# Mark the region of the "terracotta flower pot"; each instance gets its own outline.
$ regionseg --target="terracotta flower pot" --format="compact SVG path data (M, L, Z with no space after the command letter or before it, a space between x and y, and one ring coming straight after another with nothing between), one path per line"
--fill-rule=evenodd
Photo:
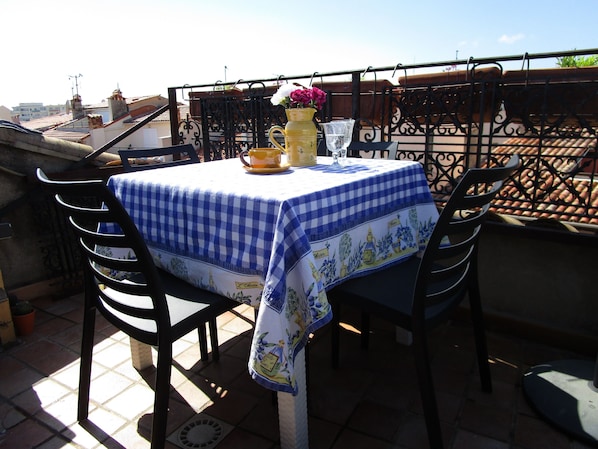
M503 75L503 99L509 120L531 126L536 126L543 122L550 124L560 124L566 126L598 126L598 67L567 67L558 68L507 71Z
M485 67L475 69L403 76L399 77L399 101L401 105L401 110L406 120L424 124L428 121L432 125L466 123L471 119L473 123L492 121L499 109L499 101L492 102L495 88L501 77L501 70L497 67ZM480 103L484 109L480 111Z
M383 94L394 87L390 81L386 80L379 80L375 81L369 80L360 82L360 119L380 125L383 113L390 113L390 97ZM339 118L348 118L352 117L352 108L353 102L352 91L353 87L350 81L344 82L331 82L317 83L317 87L331 94L327 100L331 105L333 117Z
M35 310L34 310L26 314L20 315L13 315L13 323L17 334L21 336L27 336L32 334L34 329L35 317Z
M193 118L197 119L201 119L202 113L201 109L202 99L212 102L221 102L222 104L227 101L232 101L236 99L240 99L243 95L243 91L237 88L232 88L230 89L190 92L189 95L190 113Z

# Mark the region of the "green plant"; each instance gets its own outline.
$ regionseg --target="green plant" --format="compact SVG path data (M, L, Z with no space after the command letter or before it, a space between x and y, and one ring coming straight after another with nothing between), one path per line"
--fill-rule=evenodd
M577 67L598 66L598 55L590 55L588 56L564 56L560 58L557 58L557 66L562 67Z
M33 306L31 305L29 301L23 301L18 300L11 304L11 311L13 315L13 316L24 315L28 314L34 310Z

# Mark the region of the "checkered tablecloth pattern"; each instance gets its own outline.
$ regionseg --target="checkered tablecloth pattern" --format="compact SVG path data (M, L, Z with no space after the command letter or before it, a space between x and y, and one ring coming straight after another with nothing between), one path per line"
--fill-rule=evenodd
M309 334L330 320L331 315L325 292L326 287L342 280L343 275L325 276L311 246L316 242L327 245L346 234L358 232L388 233L386 223L395 222L393 232L409 220L414 228L421 227L412 218L418 207L424 207L428 223L436 218L430 191L421 164L407 161L354 160L340 172L329 169L330 158L318 158L318 165L311 167L293 167L288 171L271 175L248 174L237 159L136 172L113 176L107 183L126 208L153 251L160 266L193 283L244 302L246 297L221 286L220 278L237 276L236 285L261 290L260 306L249 367L255 380L269 388L295 393L293 366L294 355L302 348ZM194 262L209 268L200 276L192 272ZM403 239L402 258L418 250L413 247L406 252ZM367 243L365 238L359 249L362 253ZM384 219L384 229L374 223Z

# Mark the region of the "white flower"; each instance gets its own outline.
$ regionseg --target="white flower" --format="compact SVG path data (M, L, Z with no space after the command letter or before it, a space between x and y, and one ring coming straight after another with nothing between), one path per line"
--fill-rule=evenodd
M276 93L272 96L271 101L273 105L280 105L285 103L289 101L290 93L295 90L302 88L297 85L287 83L280 86Z

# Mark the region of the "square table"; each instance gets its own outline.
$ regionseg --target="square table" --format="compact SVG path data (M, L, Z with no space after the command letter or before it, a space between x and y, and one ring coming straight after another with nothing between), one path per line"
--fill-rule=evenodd
M425 246L438 216L422 166L413 161L368 160L354 159L340 171L331 169L331 158L319 157L317 166L296 167L274 174L255 174L247 171L238 159L233 159L121 174L110 178L108 185L123 204L144 237L158 266L193 284L259 308L248 366L254 380L265 387L278 391L282 447L307 447L307 413L305 405L305 370L303 349L311 333L331 320L331 310L326 297L326 290L351 277L363 275L413 256ZM288 401L292 410L288 415L280 403Z

